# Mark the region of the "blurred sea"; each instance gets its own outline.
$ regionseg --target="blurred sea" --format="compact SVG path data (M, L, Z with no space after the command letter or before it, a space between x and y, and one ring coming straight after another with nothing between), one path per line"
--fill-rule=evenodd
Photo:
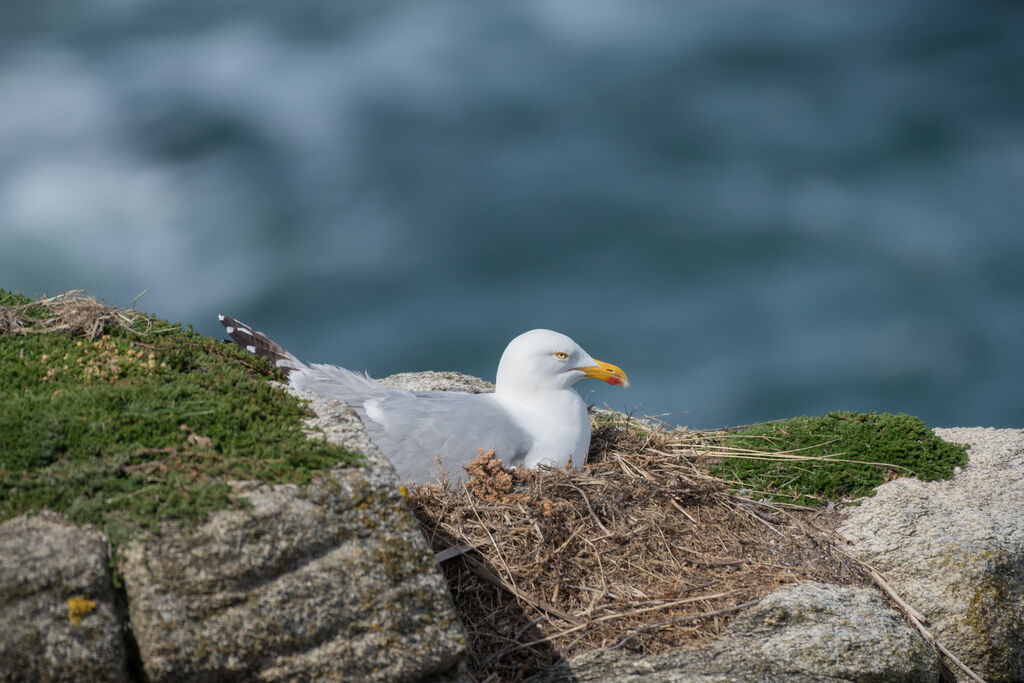
M138 307L218 335L217 312L228 312L262 330L304 359L369 370L375 376L420 369L456 369L491 379L504 343L527 328L548 327L570 334L596 357L627 369L632 389L578 384L590 401L701 428L846 409L910 412L934 425L1024 427L1024 3L897 0L891 2L527 0L501 4L425 0L385 3L77 0L9 4L0 23L0 286L34 295L81 287L111 303L126 304L147 289Z

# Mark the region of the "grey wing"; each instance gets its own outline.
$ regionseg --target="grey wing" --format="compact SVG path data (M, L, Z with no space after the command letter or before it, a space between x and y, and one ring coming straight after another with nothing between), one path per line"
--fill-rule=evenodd
M532 445L532 439L496 401L494 394L473 394L458 392L412 392L381 384L365 375L336 366L312 364L290 373L290 384L297 389L310 390L325 397L343 401L356 410L373 442L390 461L403 482L420 483L434 480L444 471L453 482L465 478L464 466L478 455L478 449L493 450L505 465L514 466L521 463Z
M521 465L532 444L532 438L495 402L493 394L473 394L457 392L418 392L408 396L389 396L365 406L364 422L372 440L390 460L402 481L420 483L437 479L443 470L454 483L466 477L464 466L479 455L479 449L492 450L508 466Z

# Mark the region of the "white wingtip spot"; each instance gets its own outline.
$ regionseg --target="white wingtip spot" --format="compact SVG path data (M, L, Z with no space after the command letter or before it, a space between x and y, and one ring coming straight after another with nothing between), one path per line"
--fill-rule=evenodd
M248 345L245 347L249 352L253 353L256 353L256 347L253 345Z
M364 411L368 418L380 424L384 424L384 414L379 401L374 399L367 401L364 405Z
M218 320L222 322L224 321L225 317L225 315L223 314L218 314Z
M234 332L236 328L232 326L225 326L226 332L229 334L235 333Z

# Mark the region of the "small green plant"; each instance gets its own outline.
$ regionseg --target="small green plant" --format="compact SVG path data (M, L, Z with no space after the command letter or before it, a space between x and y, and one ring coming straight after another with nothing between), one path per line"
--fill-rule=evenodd
M301 483L339 463L357 463L360 457L323 441L307 439L301 419L309 414L305 404L268 380L284 380L278 369L240 349L144 314L118 309L84 297L55 297L38 303L0 289L0 520L45 508L61 512L76 522L97 524L116 545L166 519L192 525L213 510L247 505L245 499L234 496L227 480L238 479Z
M725 437L725 458L712 467L713 473L775 500L803 505L823 504L831 500L849 499L872 495L876 486L897 477L915 476L923 480L948 479L953 475L954 467L967 464L966 447L946 442L939 438L918 418L906 414L833 412L825 416L793 418L789 420L757 424Z

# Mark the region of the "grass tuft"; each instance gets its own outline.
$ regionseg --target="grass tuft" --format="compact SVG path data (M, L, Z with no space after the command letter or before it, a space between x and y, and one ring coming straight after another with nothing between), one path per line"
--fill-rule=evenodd
M966 446L944 442L918 418L905 414L837 412L822 416L797 418L755 425L725 436L725 457L712 467L712 473L773 500L804 505L815 505L873 495L878 485L901 476L915 476L923 480L947 479L953 476L954 468L967 463Z

